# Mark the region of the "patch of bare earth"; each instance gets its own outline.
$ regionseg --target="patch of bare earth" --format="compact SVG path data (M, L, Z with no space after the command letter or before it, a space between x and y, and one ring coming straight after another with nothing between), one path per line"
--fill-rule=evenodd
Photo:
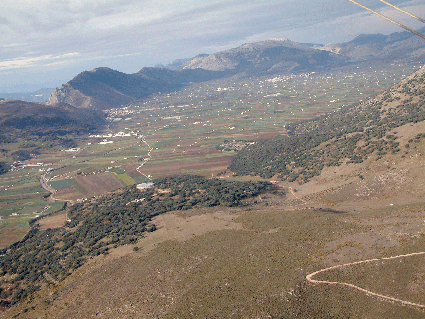
M191 215L191 211L184 213L179 212L163 214L156 217L151 221L156 225L157 230L139 241L138 246L142 248L142 251L147 252L149 251L159 244L167 240L172 240L185 241L195 237L200 236L209 232L215 231L223 229L231 230L242 229L242 224L235 221L239 214L226 212L216 209L209 209L195 210L197 211L196 215Z
M23 228L9 227L5 227L0 230L0 248L4 248L20 240L26 235L28 231L28 227Z
M45 230L51 228L58 228L64 226L66 222L67 217L67 213L64 211L57 213L46 216L39 220L38 223L40 226L40 230Z

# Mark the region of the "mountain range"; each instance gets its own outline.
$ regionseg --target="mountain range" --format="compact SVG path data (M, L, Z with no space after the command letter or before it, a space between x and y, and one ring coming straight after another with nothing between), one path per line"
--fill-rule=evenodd
M294 42L287 39L272 39L260 42L245 44L239 47L208 55L203 54L187 61L181 60L171 65L172 68L143 68L134 74L127 74L104 67L82 72L65 84L53 91L47 103L51 105L61 102L77 107L97 109L108 109L122 106L133 101L147 97L155 93L166 93L181 89L188 84L232 76L259 76L273 74L284 74L306 72L310 72L364 62L370 63L398 61L423 61L425 54L425 42L420 38L408 32L402 32L389 35L362 35L349 42L341 44L319 45L306 45Z
M155 93L165 93L177 90L190 83L199 82L241 74L246 75L259 75L279 73L285 73L317 70L318 68L333 67L345 64L344 59L334 53L315 49L284 39L275 39L256 43L247 44L237 48L206 56L201 55L194 58L174 70L165 68L144 68L133 74L127 74L107 68L99 68L81 73L60 88L55 89L49 99L48 104L62 102L79 107L99 109L107 109L124 105L137 99L141 99Z
M331 44L323 46L313 46L316 48L333 52L345 57L351 62L376 61L387 62L403 60L408 61L424 61L425 49L425 40L407 31L405 32L393 33L389 35L375 34L366 34L360 35L351 41L340 44ZM419 30L420 34L425 32L425 28Z

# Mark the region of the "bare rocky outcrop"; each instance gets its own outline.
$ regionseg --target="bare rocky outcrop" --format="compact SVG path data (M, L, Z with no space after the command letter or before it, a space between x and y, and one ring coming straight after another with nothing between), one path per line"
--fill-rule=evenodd
M47 103L51 105L58 103L65 103L80 108L87 108L101 110L117 107L135 100L134 88L127 84L134 82L135 75L130 75L107 68L96 68L95 70L82 72L70 81L53 91ZM139 89L142 92L142 83Z
M85 95L81 92L75 89L68 83L67 83L58 88L56 88L51 94L49 99L47 103L49 105L54 105L58 103L66 103L71 105L80 107L84 108L88 108L93 106L93 102L91 97Z

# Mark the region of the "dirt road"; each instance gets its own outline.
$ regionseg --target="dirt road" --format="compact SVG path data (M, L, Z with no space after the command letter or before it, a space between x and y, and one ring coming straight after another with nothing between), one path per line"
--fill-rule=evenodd
M385 260L389 260L408 257L410 256L423 255L425 254L425 252L419 252L417 253L413 253L402 255L377 259L372 259L343 264L330 267L319 270L310 274L306 276L306 280L311 283L316 284L320 284L341 285L350 287L356 289L365 293L391 302L397 302L402 304L421 308L425 310L425 305L415 303L403 300L389 296L382 295L365 289L349 283L341 282L334 282L311 279L316 275L320 273L339 268L347 267L353 265L379 261Z

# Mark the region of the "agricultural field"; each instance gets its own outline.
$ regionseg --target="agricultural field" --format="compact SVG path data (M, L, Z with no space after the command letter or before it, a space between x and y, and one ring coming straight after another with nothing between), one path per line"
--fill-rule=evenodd
M66 201L74 202L103 194L122 187L176 174L195 174L210 177L231 177L232 173L227 170L235 150L222 151L217 148L227 140L261 141L285 133L285 125L293 122L311 118L378 94L415 70L418 65L398 65L364 66L356 68L341 68L333 72L256 78L233 78L194 84L180 91L168 94L160 94L119 109L108 110L110 122L103 132L87 136L73 137L77 146L68 148L47 142L19 140L15 143L2 144L1 149L25 149L33 152L32 158L15 163L11 171L0 176L0 207L1 223L6 223L9 218L25 221L61 210ZM3 150L0 154L0 161L10 162ZM27 226L20 229L29 230Z

